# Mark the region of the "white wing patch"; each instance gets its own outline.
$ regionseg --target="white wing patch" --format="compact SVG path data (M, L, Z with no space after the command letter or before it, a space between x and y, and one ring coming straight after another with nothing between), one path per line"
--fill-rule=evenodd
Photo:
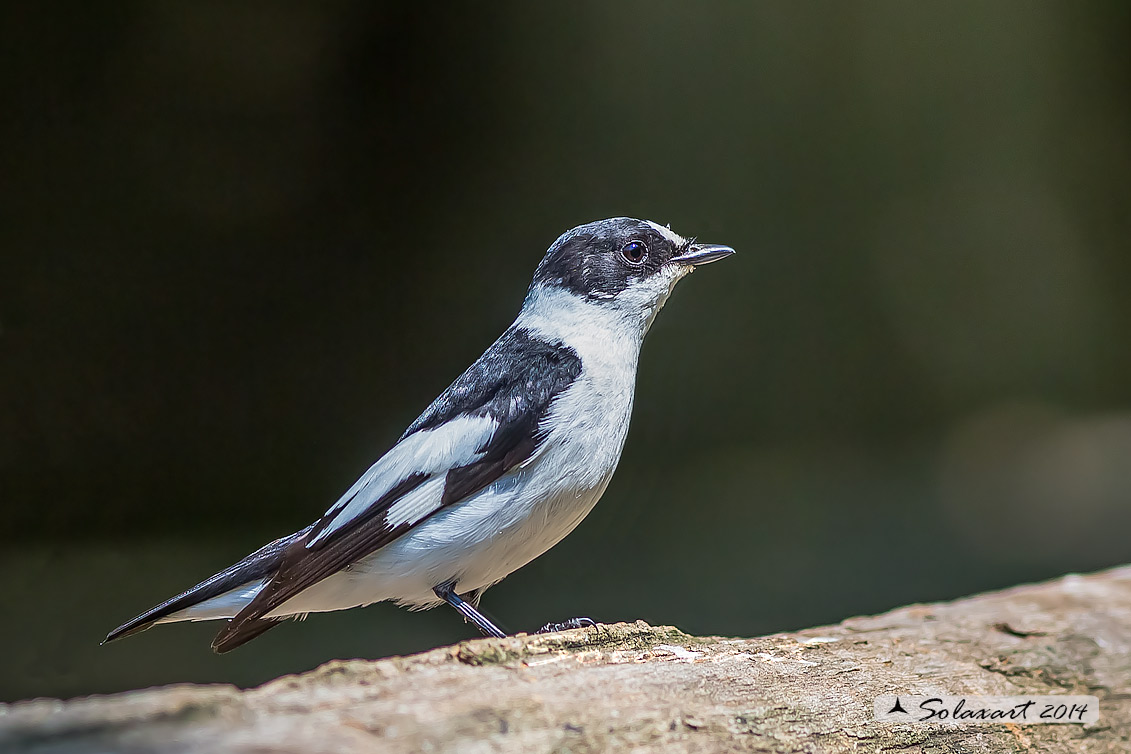
M306 547L311 547L339 530L361 515L395 485L415 474L440 475L452 468L473 463L483 455L477 451L486 444L497 427L497 422L489 417L460 416L434 429L418 431L401 441L367 470L362 476L325 514L334 518ZM399 508L400 515L408 517L422 504L423 500ZM430 488L432 483L425 483L417 491ZM417 495L409 495L413 500L418 500Z
M446 478L445 476L436 476L405 495L390 507L385 516L385 521L390 528L394 528L403 524L414 525L440 507Z

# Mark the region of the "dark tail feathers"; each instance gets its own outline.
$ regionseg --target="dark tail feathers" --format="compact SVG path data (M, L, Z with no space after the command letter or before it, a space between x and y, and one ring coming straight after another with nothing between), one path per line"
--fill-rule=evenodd
M110 632L102 643L109 642L145 631L162 618L217 596L249 582L271 576L277 568L286 547L303 536L311 529L313 525L294 534L278 539L258 550L232 566L182 593L152 608ZM277 620L265 619L260 629L246 637L245 641L259 635L276 624ZM219 653L236 647L234 646L214 647Z

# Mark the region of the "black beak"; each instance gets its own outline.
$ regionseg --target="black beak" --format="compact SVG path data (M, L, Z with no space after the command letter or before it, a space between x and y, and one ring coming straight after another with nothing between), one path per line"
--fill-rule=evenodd
M682 254L671 259L671 262L695 266L699 266L720 260L736 253L734 249L725 245L693 244Z

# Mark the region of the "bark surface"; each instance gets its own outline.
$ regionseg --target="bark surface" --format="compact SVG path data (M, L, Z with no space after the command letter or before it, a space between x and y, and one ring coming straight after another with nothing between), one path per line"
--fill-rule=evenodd
M750 639L692 637L670 627L652 627L643 623L606 625L546 635L474 640L409 657L333 662L306 674L281 678L249 691L227 686L175 686L67 701L39 700L0 706L0 750L7 752L418 752L748 751L773 752L1131 752L1131 566L939 604L916 605L835 625ZM1094 724L1027 725L1005 724L883 724L872 721L875 696L898 694L1003 695L1091 694L1100 697L1100 721Z

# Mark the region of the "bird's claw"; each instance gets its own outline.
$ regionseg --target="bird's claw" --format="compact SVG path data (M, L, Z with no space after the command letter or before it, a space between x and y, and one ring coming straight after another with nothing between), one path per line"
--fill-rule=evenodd
M535 633L540 634L549 633L573 629L595 626L596 622L592 619L587 617L576 617L560 622L546 624Z

